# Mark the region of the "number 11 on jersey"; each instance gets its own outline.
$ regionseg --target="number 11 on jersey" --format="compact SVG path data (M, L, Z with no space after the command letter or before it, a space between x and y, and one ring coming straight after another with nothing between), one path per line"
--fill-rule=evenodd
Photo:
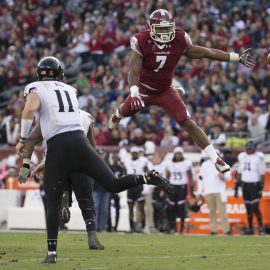
M157 69L153 70L156 72L158 72L160 68L161 69L163 67L167 59L167 56L162 55L158 55L157 57L156 55L156 62L159 63L160 63Z

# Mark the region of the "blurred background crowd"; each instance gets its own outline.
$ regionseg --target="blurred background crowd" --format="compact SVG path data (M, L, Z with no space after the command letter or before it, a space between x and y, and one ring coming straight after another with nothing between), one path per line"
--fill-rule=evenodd
M204 60L192 60L182 57L176 70L175 78L185 91L182 95L194 120L203 127L215 146L240 147L244 145L246 138L253 137L260 145L269 145L270 117L269 93L270 83L270 71L265 62L270 46L270 2L262 0L246 1L172 0L168 1L158 0L114 0L108 1L88 0L27 0L23 1L9 0L1 0L0 5L0 144L14 146L19 138L20 122L19 118L24 103L23 90L25 85L35 80L37 61L43 57L53 55L62 60L65 67L65 81L79 90L79 106L93 115L96 121L95 134L97 145L117 145L124 146L131 143L141 145L150 140L161 146L194 145L192 139L173 121L158 108L150 107L131 119L125 119L120 129L109 131L108 126L109 117L128 94L127 75L130 53L129 40L134 33L144 30L147 24L147 18L152 11L159 8L165 8L174 14L176 25L183 28L191 37L194 44L206 46L228 51L241 52L250 46L259 63L252 71L242 65Z

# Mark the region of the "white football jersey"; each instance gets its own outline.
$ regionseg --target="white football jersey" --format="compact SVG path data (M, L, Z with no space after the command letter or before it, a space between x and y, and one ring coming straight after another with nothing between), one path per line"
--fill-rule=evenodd
M130 158L126 158L123 163L124 163L125 169L126 167L127 174L142 174L144 173L144 169L148 164L146 160L147 159L143 159L139 158L135 160L133 160Z
M60 133L69 132L67 131L84 130L80 122L80 116L78 106L77 94L77 90L71 86L61 82L55 81L38 81L29 84L25 87L24 94L26 97L29 93L33 92L37 93L40 98L41 104L39 111L39 118L43 138L47 141L49 139Z
M94 122L93 118L90 113L88 113L82 110L79 110L80 116L80 122L83 128L85 135L87 136L90 126L94 127Z
M176 185L183 185L188 183L188 177L187 172L191 169L192 165L192 162L189 160L184 159L183 161L175 162L174 162L171 160L166 161L165 166L166 169L170 172L170 176L169 180L171 184Z
M264 159L264 154L261 152L255 152L254 154L250 154L250 155L245 152L243 152L238 155L238 163L239 161L238 168L238 173L241 174L241 179L243 182L252 183L260 181L260 179L261 175L264 175L266 171L266 167Z

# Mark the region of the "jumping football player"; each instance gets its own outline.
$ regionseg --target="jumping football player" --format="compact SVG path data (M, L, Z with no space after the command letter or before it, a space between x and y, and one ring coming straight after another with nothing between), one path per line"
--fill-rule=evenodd
M148 23L149 29L143 32L136 34L130 39L132 54L129 64L128 82L130 90L130 94L111 117L109 123L109 128L117 128L121 119L125 117L133 116L144 108L149 105L156 105L162 107L166 113L178 123L185 131L189 133L198 146L203 149L215 165L219 172L224 173L230 169L230 166L223 161L217 154L214 148L210 143L206 135L200 127L192 120L188 111L183 101L177 92L172 86L173 77L178 62L182 55L195 59L207 58L218 61L233 62L239 62L247 67L253 67L256 63L255 58L250 55L251 48L241 53L228 53L220 50L193 45L189 35L184 30L175 27L175 22L170 12L163 9L158 9L151 14Z
M99 156L91 146L84 133L80 122L77 95L76 89L62 82L64 71L62 64L56 57L45 57L37 64L37 71L38 81L28 84L25 89L26 103L22 113L20 142L16 145L17 154L21 153L28 138L32 127L35 114L39 112L41 130L42 136L47 142L47 152L46 156L44 177L46 180L44 184L45 192L48 201L47 222L47 235L48 253L43 263L55 263L57 257L56 252L59 223L58 215L62 197L63 187L68 178L71 173L76 172L84 173L94 179L110 192L118 193L134 186L145 184L150 184L163 187L165 190L173 192L173 188L169 181L162 177L155 171L149 171L142 175L126 175L117 179L108 166Z

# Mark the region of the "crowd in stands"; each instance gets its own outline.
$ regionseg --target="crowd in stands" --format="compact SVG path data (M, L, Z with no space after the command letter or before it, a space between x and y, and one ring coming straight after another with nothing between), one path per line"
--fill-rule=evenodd
M183 28L191 37L193 44L211 47L232 52L240 52L250 47L258 62L257 66L252 70L236 63L222 63L205 60L192 60L182 56L175 73L175 79L182 84L186 92L182 95L194 120L205 130L214 144L218 146L243 146L247 137L254 137L259 143L267 144L270 127L270 98L269 94L270 82L270 68L266 64L266 57L270 50L270 8L269 1L261 0L246 1L194 0L190 1L184 0L110 0L99 1L73 0L62 1L58 0L1 0L0 5L0 144L12 146L16 144L19 134L20 115L24 103L23 94L23 87L36 79L36 66L39 59L52 54L63 61L65 68L65 80L79 90L79 106L93 115L96 121L95 136L97 145L117 145L124 146L130 144L143 145L148 139L161 146L194 145L192 139L159 108L151 107L131 119L123 120L120 129L108 130L108 118L129 93L127 82L128 63L130 56L129 40L134 33L144 30L147 24L147 18L152 11L159 8L165 8L174 14L176 25Z

